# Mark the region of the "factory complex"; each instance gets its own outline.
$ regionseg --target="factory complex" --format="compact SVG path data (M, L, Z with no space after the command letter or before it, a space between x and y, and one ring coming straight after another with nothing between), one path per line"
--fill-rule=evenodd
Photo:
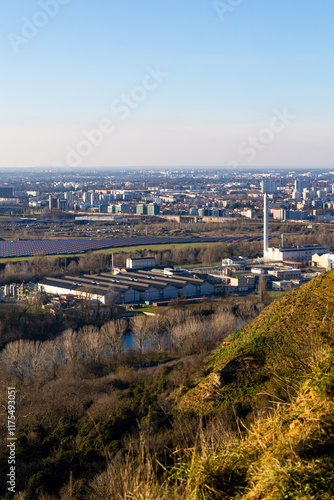
M269 247L269 219L268 196L266 191L264 194L264 225L263 229L264 233L263 242L263 257L265 261L280 262L292 263L295 265L308 265L308 264L316 266L322 264L316 264L321 256L325 254L327 255L327 260L324 267L328 267L328 261L334 260L331 257L330 251L327 247L319 245L310 245L284 248L282 243L282 248ZM314 260L312 256L317 256L318 260Z
M215 293L215 287L206 280L184 276L174 276L170 269L166 270L162 269L141 270L123 269L114 274L110 273L102 273L98 275L85 275L78 277L66 276L62 278L43 278L38 284L38 290L51 295L70 296L74 298L96 300L107 306L111 301L126 304L141 302L163 301L183 297L190 298L207 296Z

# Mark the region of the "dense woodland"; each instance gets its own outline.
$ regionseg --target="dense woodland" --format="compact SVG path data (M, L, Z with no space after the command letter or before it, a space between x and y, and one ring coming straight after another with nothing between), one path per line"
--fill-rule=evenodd
M199 371L204 374L201 364L204 356L219 345L228 334L258 315L266 305L255 298L247 299L230 298L214 304L202 304L189 309L177 301L165 312L152 317L136 316L129 320L119 319L105 322L100 325L88 324L76 329L68 328L56 335L57 329L51 322L41 336L45 340L31 340L26 337L7 343L0 355L1 378L4 383L2 390L9 384L16 387L18 403L17 437L18 477L18 489L26 491L25 499L37 498L40 492L62 496L70 480L80 491L83 478L94 476L98 470L102 471L112 458L125 456L132 441L138 446L139 430L144 426L150 435L150 428L168 430L168 434L151 441L151 452L164 455L178 438L182 423L172 417L169 395L178 387L191 388ZM129 329L133 334L133 349L124 350L121 337ZM6 447L0 456L1 470L6 470ZM1 436L6 435L3 421Z

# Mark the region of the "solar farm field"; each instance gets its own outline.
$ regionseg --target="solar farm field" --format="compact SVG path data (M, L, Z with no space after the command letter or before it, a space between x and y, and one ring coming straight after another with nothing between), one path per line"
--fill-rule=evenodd
M259 241L262 237L245 237L219 238L150 238L117 238L93 240L78 239L56 240L24 240L9 242L0 242L0 258L8 258L41 255L55 255L74 254L86 252L90 250L97 250L111 248L152 245L171 244L186 244L199 243L222 242L230 243L241 241Z

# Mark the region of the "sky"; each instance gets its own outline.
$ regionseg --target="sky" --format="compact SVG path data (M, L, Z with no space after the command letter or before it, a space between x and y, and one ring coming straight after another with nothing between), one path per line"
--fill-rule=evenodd
M0 168L27 167L239 167L333 167L334 107L334 0L46 0L0 0L1 13L0 22Z

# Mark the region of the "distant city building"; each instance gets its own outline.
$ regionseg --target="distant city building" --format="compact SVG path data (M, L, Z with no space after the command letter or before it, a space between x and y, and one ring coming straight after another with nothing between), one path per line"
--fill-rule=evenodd
M57 209L61 211L65 211L67 208L67 200L65 199L57 199Z
M275 220L304 220L308 219L308 212L306 211L300 210L294 211L286 209L271 209L271 211Z
M143 204L140 204L136 206L136 214L143 215L147 215L147 205Z
M64 193L64 197L67 201L68 208L69 207L73 207L73 203L74 197L73 192L69 191Z
M255 213L254 211L250 209L246 209L241 212L241 215L247 218L251 218L250 219L254 218Z
M67 200L65 199L59 199L58 197L50 195L49 198L49 209L50 211L57 210L65 211L67 208Z
M156 215L160 214L160 206L154 203L149 203L151 204L140 204L136 206L136 213L140 215Z
M200 208L198 211L198 215L201 217L207 216L211 215L208 213L210 212L209 209Z
M227 210L203 208L199 208L198 211L199 218L200 217L229 217L229 211Z
M58 200L56 196L49 195L49 210L51 211L55 209L57 209L57 204Z
M130 205L126 204L117 204L119 205L115 205L115 213L119 213L123 214L125 213L127 214L131 213L131 209Z
M306 201L310 199L311 197L311 191L306 188L305 189L304 187L302 196L304 201Z
M277 182L274 180L267 179L262 181L261 182L261 191L262 193L273 194L277 192Z
M106 204L100 204L99 207L99 213L108 213L108 205Z
M304 188L310 189L310 179L306 178L297 178L294 183L294 187L296 191L302 192Z
M191 209L190 207L189 213L190 215L197 216L199 215L199 211L198 208L194 207L192 207Z
M147 215L156 215L160 214L160 206L156 204L152 203L147 205Z
M86 192L84 192L83 195L83 202L85 203L89 203L90 205L91 196L90 198L90 193Z
M295 200L300 199L302 196L301 191L297 190L293 190L292 195L292 199Z

